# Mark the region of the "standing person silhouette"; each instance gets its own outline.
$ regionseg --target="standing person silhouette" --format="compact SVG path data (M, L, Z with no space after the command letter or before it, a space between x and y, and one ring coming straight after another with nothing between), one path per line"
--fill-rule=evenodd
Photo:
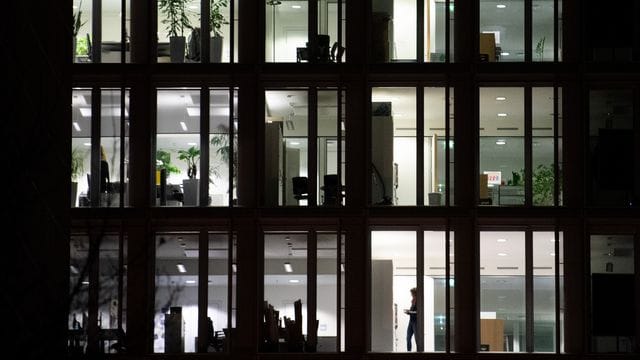
M407 351L411 352L412 346L411 339L415 335L416 344L420 344L418 340L419 336L417 326L417 289L415 288L410 289L412 298L411 303L410 309L405 309L404 313L410 316L408 325L406 338L407 344Z

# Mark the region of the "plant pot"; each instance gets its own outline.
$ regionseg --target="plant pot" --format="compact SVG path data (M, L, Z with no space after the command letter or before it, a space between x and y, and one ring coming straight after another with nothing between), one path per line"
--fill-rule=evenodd
M183 191L184 195L183 206L197 206L199 203L199 179L183 179Z
M184 36L175 36L170 38L170 55L171 63L183 63L185 58L185 48L186 40Z
M210 62L213 63L221 63L222 61L223 39L225 39L221 36L213 36L210 40Z
M78 184L77 182L71 182L71 207L76 207L77 192Z

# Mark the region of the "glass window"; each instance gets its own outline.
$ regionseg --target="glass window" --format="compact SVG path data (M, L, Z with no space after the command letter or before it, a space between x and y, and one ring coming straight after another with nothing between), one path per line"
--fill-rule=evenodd
M290 234L265 234L264 241L264 306L263 313L264 317L263 352L304 352L305 338L308 334L307 319L308 311L307 290L308 279L307 272L307 233L292 233ZM281 345L280 334L281 329L289 335Z
M521 62L525 61L524 28L525 0L480 0L480 57L481 61Z
M336 233L318 233L316 236L317 241L316 300L316 318L318 322L317 339L317 352L335 352L339 351L338 345L344 342L339 342L338 336L339 332L338 327L344 326L344 314L340 313L342 306L342 297L344 293L344 276L340 260L340 256L345 254L340 252L343 241ZM337 278L340 274L340 280Z
M480 171L479 196L481 205L507 206L512 205L525 205L525 177L524 171L525 165L524 92L523 88L486 88L480 88Z
M554 0L532 0L532 35L531 50L533 55L532 57L533 61L554 61L554 51L555 47L554 40ZM561 4L557 5L561 8ZM559 26L562 22L558 22Z
M89 327L89 265L88 261L89 257L89 236L78 234L71 236L70 243L70 276L69 283L70 297L68 325L69 332L68 345L68 350L70 355L80 355L86 353L87 339L87 331Z
M233 263L229 263L230 255L229 257L230 243L228 233L210 233L208 243L208 296L207 319L208 332L207 349L208 352L216 352L229 351L229 340L232 336L235 320L233 310L235 308L232 289L235 289L235 283L234 279L235 273ZM235 247L230 249L235 252Z
M417 180L416 176L417 164L416 113L416 88L372 88L371 145L371 176L372 186L371 201L373 205L416 205L416 196Z
M345 146L343 125L338 119L339 114L338 106L343 107L342 114L344 114L344 100L339 101L339 96L343 96L343 92L335 90L317 90L317 123L317 170L318 172L316 193L318 194L317 200L318 205L331 206L344 204L345 164ZM338 134L341 133L340 141Z
M265 206L289 206L308 205L309 194L312 190L310 186L308 168L308 94L306 90L269 90L265 92Z
M625 207L636 206L640 203L640 183L636 177L638 166L637 146L636 142L638 129L634 129L634 94L632 89L591 90L589 96L589 157L586 162L590 172L589 183L590 205Z
M450 178L453 178L454 163L453 154L453 117L447 117L446 110L446 88L438 87L424 88L424 203L425 205L434 206L447 205L447 161L449 161ZM451 114L453 111L453 90L450 89L449 107ZM449 141L447 141L447 121L449 124Z
M558 347L556 341L557 328L556 319L557 319L556 308L556 258L558 255L556 247L556 242L562 239L556 239L555 232L533 232L533 329L533 352L555 352ZM562 242L559 243L558 249L562 249Z
M526 352L526 344L525 297L525 232L480 232L480 351L515 352Z
M555 162L554 154L562 152L557 147L554 135L555 131L554 96L554 88L550 87L533 87L532 92L532 192L534 206L554 206L556 179L556 170L554 166Z
M293 62L307 60L311 57L307 50L308 34L308 13L309 9L307 0L267 0L266 5L266 17L265 22L266 26L265 53L265 58L267 62Z
M237 92L226 89L214 89L210 91L210 107L209 114L210 118L209 131L209 141L210 145L209 154L209 204L212 206L229 206L230 195L235 203L237 196L236 192L237 164L237 118L235 118L237 111ZM233 96L233 122L231 122L232 114L230 110L230 96ZM231 129L232 125L234 132L234 139L231 143ZM233 177L230 176L231 164L233 164ZM233 185L230 194L230 181Z
M446 62L447 46L446 42L447 38L446 31L447 21L450 21L446 1L429 0L424 3L425 12L424 19L424 48L425 52L424 57L424 62ZM453 0L450 5L451 16L453 16ZM453 27L449 27L453 33Z
M199 239L198 234L184 234L169 233L155 235L155 286L154 327L154 353L183 353L196 351L196 340L198 333L198 273Z
M73 0L73 58L75 63L113 63L130 62L130 47L128 36L128 30L130 26L130 0L124 1L124 10L122 0L103 0L99 2L91 0ZM94 17L98 13L100 27L94 21ZM123 57L123 36L125 40Z
M91 171L91 153L92 145L91 141L92 125L91 117L92 103L92 96L91 89L74 89L72 102L71 157L71 206L90 206L90 201L88 192L90 184L88 175Z
M637 287L634 250L634 235L621 235L591 235L590 239L591 311L591 351L597 353L626 353L637 352L636 341L636 319L634 315L637 308Z
M156 172L155 181L157 189L156 205L167 206L199 206L200 173L200 89L159 89L157 93L157 130L155 159L156 163Z

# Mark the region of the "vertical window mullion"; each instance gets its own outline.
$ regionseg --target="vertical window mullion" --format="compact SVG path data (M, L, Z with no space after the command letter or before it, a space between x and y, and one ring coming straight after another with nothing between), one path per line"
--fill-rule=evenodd
M318 5L317 0L308 0L308 46L309 62L313 63L317 62L318 52L318 41L317 37L318 31ZM275 28L272 30L275 31ZM308 201L311 203L311 200Z
M451 195L450 182L450 125L450 88L448 80L445 87L445 151L445 195L445 206L450 206L451 204L450 193ZM447 246L449 242L448 233L447 233ZM447 258L447 270L448 268L448 256ZM448 4L449 0L447 0ZM448 55L448 49L447 52Z
M336 352L341 352L342 322L342 255L342 223L343 222L339 221L336 243L337 256L336 257L336 275L337 273L336 282L337 286L336 291Z
M424 336L425 332L424 325L424 313L425 315L424 300L424 264L424 230L420 227L417 231L416 252L416 270L417 298L417 332L415 336L416 345L418 353L424 351Z
M127 35L126 30L126 23L127 13L126 4L127 0L121 0L121 19L120 24L121 30L120 34L121 40L121 44L120 48L121 52L120 61L122 63L126 63L126 45L127 47L126 39Z
M197 313L197 322L198 326L197 330L198 336L198 340L196 344L196 352L205 353L207 352L208 342L208 326L207 321L208 299L208 283L209 241L209 237L207 229L201 229L199 233L198 270L198 285L197 300L198 304Z
M451 328L451 315L450 306L451 301L450 297L451 285L451 281L450 254L451 256L450 247L450 221L448 217L446 221L445 238L445 283L446 281L445 290L445 315L446 319L445 324L445 353L451 353L451 336L450 332Z
M533 329L533 311L534 307L533 300L533 234L531 230L527 230L525 233L525 316L526 330L525 334L526 340L526 352L534 352Z
M553 7L554 30L553 36L554 38L554 56L553 61L558 63L559 59L559 41L558 43L559 37L559 12L558 8L559 2L558 0L554 0Z
M100 127L101 111L101 88L94 88L92 88L91 119L91 150L90 177L89 190L90 202L92 207L100 207L100 179L102 174L100 174L101 162L101 131Z
M227 292L227 314L226 325L227 329L232 329L233 305L233 291L234 283L233 285L234 262L233 258L234 254L234 239L233 224L231 224L230 228L227 232L227 243L228 249L227 254L228 258L227 265L227 285L228 283ZM230 330L227 334L231 334ZM226 349L229 351L229 348Z
M318 178L319 172L317 168L317 145L318 123L317 109L318 107L318 92L317 87L311 87L308 91L308 130L307 134L308 138L307 142L308 146L307 156L308 180L309 187L308 192L308 200L307 205L312 207L317 206L319 197L318 188Z
M236 117L234 104L235 98L235 88L230 86L229 91L229 120L228 124L229 132L229 142L228 140L229 148L228 157L229 173L228 204L229 207L232 207L234 198L233 197L234 181L236 175L235 162L236 155L235 154L235 147L236 143L235 138L235 117Z
M563 330L561 326L560 317L561 304L560 301L560 256L561 252L560 251L559 230L556 224L554 234L555 237L554 252L556 255L554 261L554 278L555 296L554 295L555 305L555 353L560 354L560 338L561 340L560 332Z
M307 342L311 344L317 344L317 328L316 323L317 315L316 311L317 307L317 233L314 229L307 234L307 315L308 319L307 324Z
M125 183L125 164L126 154L125 150L126 146L126 139L125 132L126 134L125 120L126 122L125 113L125 108L126 104L125 100L126 94L126 88L123 86L121 86L120 91L120 155L120 164L119 169L120 173L119 180L120 184L118 192L119 192L119 207L124 207L125 193L125 186L127 186Z
M445 0L445 63L451 63L450 54L450 49L451 45L450 40L450 31L451 31L450 27L451 15L450 0ZM447 194L447 201L446 205L449 205L448 198ZM447 95L447 104L448 102L448 93ZM448 140L448 132L447 134L447 142ZM449 346L447 342L447 347ZM447 88L448 90L448 83Z
M342 42L343 32L344 30L342 26L343 10L343 0L338 0L337 9L337 31L338 53L340 53L340 49L344 47L344 45ZM335 60L338 64L342 62L341 56L336 56ZM339 195L338 199L341 200L341 196ZM339 98L341 93L339 89ZM341 179L339 175L339 180ZM338 348L338 352L339 350L341 348Z
M102 32L102 0L93 0L92 9L92 29L93 37L90 41L91 47L91 61L94 63L101 63L101 54Z
M424 126L424 85L417 86L416 95L416 152L417 150L416 159L416 206L424 206L424 185L425 181L424 176L424 142L425 140L424 135L425 131ZM436 148L435 143L432 148ZM428 190L432 192L432 189Z
M525 142L525 206L532 206L533 201L532 190L532 123L532 89L529 85L524 88L524 97L525 115L524 120Z
M209 116L210 108L210 104L209 87L203 86L200 90L200 115L200 168L199 197L198 206L208 206L209 172L209 152L210 114Z
M343 100L343 88L340 84L337 91L337 120L336 124L337 130L336 129L337 137L337 176L338 178L337 205L342 207L343 201L342 189L344 185L342 181L342 164L343 160L342 155L342 142L343 138L342 131L342 120L343 114L342 110Z
M230 19L229 23L230 27L229 42L229 55L230 53L229 62L231 63L235 63L235 0L230 0ZM261 52L264 54L264 51ZM264 41L261 42L264 43ZM263 56L264 59L264 55Z
M200 42L201 42L200 47L201 50L200 55L200 63L211 63L210 54L210 43L209 39L211 38L212 32L213 29L210 29L210 24L209 20L210 16L210 0L200 0L201 2L200 27L201 31Z
M559 189L560 181L559 176L560 172L559 161L559 145L558 112L559 108L558 103L558 86L554 83L553 92L553 126L554 132L553 136L554 156L553 168L554 174L554 198L553 202L554 206L559 206L560 202L560 193ZM558 254L557 250L555 254Z

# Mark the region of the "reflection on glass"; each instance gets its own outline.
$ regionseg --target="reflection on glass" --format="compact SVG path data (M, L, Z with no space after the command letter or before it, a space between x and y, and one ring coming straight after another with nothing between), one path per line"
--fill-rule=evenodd
M481 61L496 62L522 62L525 60L524 45L524 0L480 0L480 43L479 45ZM553 45L549 47L553 50Z
M446 233L442 231L424 231L424 311L422 312L424 328L424 351L429 352L442 352L446 351L446 326L447 321L446 302L446 292L453 287L453 278L452 276L447 284L446 271ZM453 246L450 246L451 254L453 253Z
M446 58L446 23L448 20L448 15L445 1L441 1L429 0L424 3L425 11L424 22L424 37L425 43L424 47L425 51L424 58L424 62L445 62ZM452 3L449 7L453 8ZM451 33L453 28L451 27Z
M200 57L199 50L194 51L193 47L200 47L197 44L199 36L194 33L199 32L200 16L200 2L196 0L173 1L171 0L158 0L157 12L158 26L157 30L158 48L158 62L169 62L173 63L194 62L200 62Z
M384 62L408 60L413 61L417 59L416 47L417 41L417 7L416 0L393 0L389 1L375 1L372 5L372 28L371 41L372 45L371 54L373 62ZM432 48L428 46L424 48L428 51L425 56L431 57ZM433 52L437 51L438 47L433 43ZM426 32L432 29L427 27ZM439 57L434 54L434 58Z
M307 90L277 90L265 92L265 206L299 206L307 205L310 191L313 191L310 187L307 161L308 157L308 115Z
M266 5L266 17L265 22L266 28L265 37L265 60L268 62L295 62L309 59L309 53L307 52L308 30L308 2L305 0L267 0Z
M180 353L196 351L196 340L198 333L198 260L199 249L197 234L181 234L170 233L166 234L157 234L155 244L155 268L154 343L154 353Z
M590 239L591 311L591 351L598 353L630 353L636 351L636 327L634 313L637 306L635 272L634 235L591 235Z
M480 351L505 352L526 352L525 301L525 232L480 232Z
M557 347L556 340L556 288L555 280L556 258L556 238L554 232L533 232L533 348L533 352L555 352Z
M157 93L157 131L155 161L156 161L155 181L157 188L156 205L167 206L197 206L199 202L199 184L201 172L199 168L200 148L200 89L177 90L159 89Z
M89 326L88 322L89 300L89 268L88 264L89 252L89 237L85 235L72 235L70 240L69 291L70 300L69 307L68 328L70 332L68 343L68 350L70 355L80 355L86 352L87 341L86 337Z
M317 116L318 120L317 139L317 168L318 174L317 183L318 205L335 206L343 203L342 188L343 182L338 179L338 171L339 161L344 162L345 156L345 147L344 138L342 138L341 157L338 154L338 126L339 128L337 107L338 105L338 96L339 92L334 90L322 90L318 92L318 107ZM344 177L344 169L342 169L341 177Z
M207 347L207 352L217 352L228 351L228 343L231 333L228 327L229 291L230 290L229 283L228 261L229 257L229 237L228 233L209 233L208 250L208 296L207 319L208 332Z
M231 151L232 144L230 140L231 113L229 109L229 99L230 93L229 89L218 89L210 91L210 122L209 126L210 130L209 141L210 145L209 154L209 197L211 206L229 206L229 198L230 180L229 176L231 159L235 165L237 162L237 151ZM237 100L236 93L234 91L234 108L237 106ZM237 168L234 167L234 180L237 175ZM235 181L233 181L234 200L235 198ZM234 120L233 126L238 129ZM233 146L238 145L234 142Z
M532 57L533 61L554 61L554 0L532 0L532 35L531 50L533 55Z
M316 314L316 319L318 320L317 345L317 352L337 352L338 315L339 305L337 296L338 290L337 285L337 277L339 269L338 258L338 236L334 233L318 233L317 238L317 287L316 292L317 296L316 303L317 307Z
M89 189L89 179L88 175L91 170L91 107L92 102L90 89L74 89L72 93L72 117L71 132L72 136L71 141L71 206L90 206Z
M532 90L532 188L533 200L532 202L534 206L553 206L555 203L555 182L556 172L554 166L554 153L556 146L554 139L554 89L550 87L534 87Z
M520 88L482 87L480 91L480 147L479 204L484 205L503 206L524 205L525 178L524 169L524 89Z
M417 183L416 174L417 165L416 122L416 88L372 88L372 113L371 124L372 130L371 177L372 185L371 202L375 205L416 205L416 187Z
M73 0L73 60L77 63L82 63L91 62L92 22L92 0Z
M417 307L417 300L412 300L411 289L417 288L416 257L416 233L412 231L371 231L371 328L371 352L401 352L414 350L423 351L423 337L418 333L417 318L419 313ZM406 314L412 311L417 313Z
M264 339L262 351L269 352L303 352L307 331L307 233L298 233L296 234L265 234L264 241ZM280 334L285 331L289 334L281 345Z
M634 98L633 91L629 89L617 89L613 90L591 90L589 98L589 157L587 162L590 166L590 201L592 205L624 207L637 206L640 196L639 182L634 180L639 165L634 136Z
M120 196L123 189L121 185L121 153L122 149L121 132L122 117L121 110L121 101L122 91L114 89L103 89L101 93L100 132L101 137L100 152L100 206L107 207L118 207L120 204ZM124 113L125 117L125 122L128 122L128 111L125 107ZM128 107L128 102L124 104Z

